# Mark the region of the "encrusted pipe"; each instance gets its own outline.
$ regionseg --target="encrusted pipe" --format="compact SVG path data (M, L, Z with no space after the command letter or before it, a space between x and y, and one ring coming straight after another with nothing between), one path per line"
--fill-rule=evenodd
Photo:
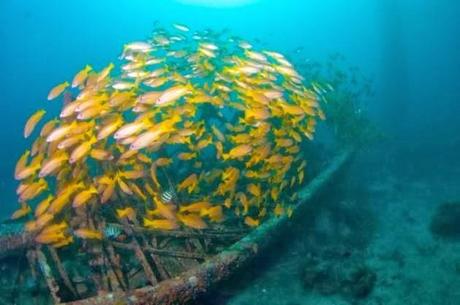
M69 303L69 305L110 305L126 303L132 305L170 305L185 304L195 299L208 291L219 282L227 278L249 262L261 251L262 251L282 233L281 229L288 220L287 216L271 218L230 247L198 266L185 272L178 277L160 282L158 285L141 288L128 293L109 293L78 301ZM324 171L323 171L300 192L301 204L295 207L294 213L300 213L305 205L334 177L350 158L352 154L351 149L341 153L333 159Z
M48 263L44 254L40 249L37 249L36 252L37 261L39 265L41 272L43 275L50 292L50 294L53 300L54 304L58 304L60 303L60 299L58 295L59 287L52 273L51 268Z

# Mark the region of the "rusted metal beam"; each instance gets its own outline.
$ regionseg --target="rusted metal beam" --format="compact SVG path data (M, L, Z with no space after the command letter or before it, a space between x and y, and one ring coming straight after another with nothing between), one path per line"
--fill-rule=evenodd
M0 226L0 259L7 256L14 255L19 252L28 248L32 245L34 241L32 235L27 232L25 232L22 225L12 224L4 224Z
M159 255L174 257L184 258L195 259L205 259L206 257L204 254L192 252L178 251L171 250L157 249L150 246L144 246L142 247L143 251L144 251ZM134 251L135 247L131 244L127 244L118 242L112 242L112 245L117 248L120 248Z
M36 248L36 254L38 265L47 285L54 304L60 304L60 299L58 295L59 287L56 280L53 275L51 270L52 270L47 261L46 257L42 251L38 248L37 250Z
M127 225L135 234L145 234L151 236L182 238L190 238L194 237L199 238L204 238L226 240L236 240L240 237L248 233L249 231L245 229L225 230L220 230L212 229L200 231L201 230L173 230L169 231L153 230L146 229L139 226ZM4 224L0 226L0 258L13 255L34 245L33 235L28 232L24 231L24 227L20 224ZM120 224L111 223L106 226L123 230L127 227ZM2 233L2 230L7 232Z
M134 233L162 237L188 238L213 238L218 239L237 238L249 232L249 230L242 229L238 230L207 230L154 230L148 229L138 226L128 225ZM115 228L123 229L125 227L123 225L115 224L108 225Z
M64 268L57 252L55 248L49 246L48 248L47 246L48 252L49 252L52 259L57 270L65 285L70 292L76 297L78 297L78 293Z
M158 285L145 287L126 293L117 292L105 294L67 304L71 305L110 305L126 303L132 305L162 305L185 304L207 292L218 283L227 278L251 261L257 254L265 249L280 236L283 227L288 220L287 216L271 218L230 247L198 266L185 272L178 277L160 282ZM351 149L337 155L320 174L300 192L301 203L294 210L294 214L301 212L306 204L319 193L322 188L334 177L350 158L352 154Z

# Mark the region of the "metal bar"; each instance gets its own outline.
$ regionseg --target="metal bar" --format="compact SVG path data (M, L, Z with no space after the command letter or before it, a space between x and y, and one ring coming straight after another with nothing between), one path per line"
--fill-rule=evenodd
M150 236L184 238L208 238L210 239L237 240L249 232L249 230L245 229L220 230L218 229L208 229L196 231L188 230L151 230L138 226L131 225L127 225L132 229L134 233L143 234ZM34 236L29 232L24 231L24 228L22 224L0 224L0 258L13 255L34 245ZM116 223L111 223L106 226L116 228L123 230L124 226Z
M201 259L201 260L206 258L206 256L202 254L193 252L176 251L168 250L158 249L148 246L147 246L143 248L144 251L152 253L157 255L175 257L185 258L192 259ZM113 242L112 245L117 248L127 249L130 250L135 251L135 247L134 246L130 244L126 244L117 242Z
M247 234L250 230L236 230L228 231L213 230L205 231L201 232L200 230L196 231L184 230L152 230L148 229L138 226L127 224L132 230L134 233L143 234L154 236L172 237L179 238L209 238L222 239L237 238ZM112 223L107 226L122 229L126 226Z
M142 266L144 270L146 276L151 285L154 285L158 283L158 280L155 275L143 251L135 237L133 233L133 230L131 226L130 226L126 223L124 223L122 228L123 228L127 235L132 237L132 240L130 244L135 254Z
M5 234L0 234L0 258L13 255L33 245L34 240L33 239L33 235L23 230L23 226L20 226L18 231L13 232L9 232ZM1 226L2 229L8 227L9 225L5 224Z
M178 277L164 281L154 286L149 286L126 293L115 292L69 303L69 305L113 305L124 301L132 305L162 305L185 304L210 290L214 285L227 278L255 258L257 254L267 248L271 242L278 238L282 232L281 228L288 222L287 216L269 218L260 226L252 231L246 236L222 252L193 269L186 271ZM327 185L351 157L352 151L348 150L341 153L332 160L326 169L304 188L300 192L301 204L296 206L293 213L300 213L305 205L317 195L323 187Z
M63 265L62 264L60 259L55 248L51 247L48 247L48 250L55 265L65 285L71 292L75 297L78 297L78 293L72 283Z
M58 295L59 287L55 279L52 274L51 268L48 263L44 254L40 249L36 249L36 256L41 272L42 273L44 277L50 292L51 296L53 300L54 304L60 304L60 299Z
M105 246L106 251L107 251L109 262L111 265L112 270L116 277L116 279L119 285L123 290L127 290L129 286L129 283L125 283L123 279L123 274L120 267L120 263L119 258L117 258L113 245L110 243L106 243Z
M168 279L170 277L159 256L155 253L151 251L148 251L159 273L162 280ZM144 240L145 244L144 247L152 248L157 246L157 241L155 236L150 244L146 238ZM152 243L153 247L149 245Z

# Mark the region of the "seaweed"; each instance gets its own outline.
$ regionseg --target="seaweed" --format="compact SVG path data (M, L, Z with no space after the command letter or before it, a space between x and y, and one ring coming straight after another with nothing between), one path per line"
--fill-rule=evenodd
M373 82L359 68L350 66L343 55L338 53L330 56L324 62L311 60L299 65L299 70L308 83L315 85L316 89L323 101L322 105L327 117L326 124L328 124L333 132L335 141L336 139L341 146L351 146L357 148L364 148L386 138L383 133L370 118L369 110L367 110L368 102L374 95Z

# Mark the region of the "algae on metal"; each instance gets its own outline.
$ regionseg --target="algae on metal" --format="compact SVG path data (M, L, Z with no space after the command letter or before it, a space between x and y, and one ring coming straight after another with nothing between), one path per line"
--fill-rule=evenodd
M112 305L125 303L135 305L162 305L185 304L208 292L217 284L242 268L252 260L272 242L276 240L288 220L287 216L272 217L239 241L199 266L184 273L178 277L160 282L158 285L141 288L129 293L116 292L74 302L68 303L74 305ZM304 206L320 192L338 173L351 158L354 150L345 150L337 155L323 171L301 191L301 200L294 210L294 215L301 212Z

